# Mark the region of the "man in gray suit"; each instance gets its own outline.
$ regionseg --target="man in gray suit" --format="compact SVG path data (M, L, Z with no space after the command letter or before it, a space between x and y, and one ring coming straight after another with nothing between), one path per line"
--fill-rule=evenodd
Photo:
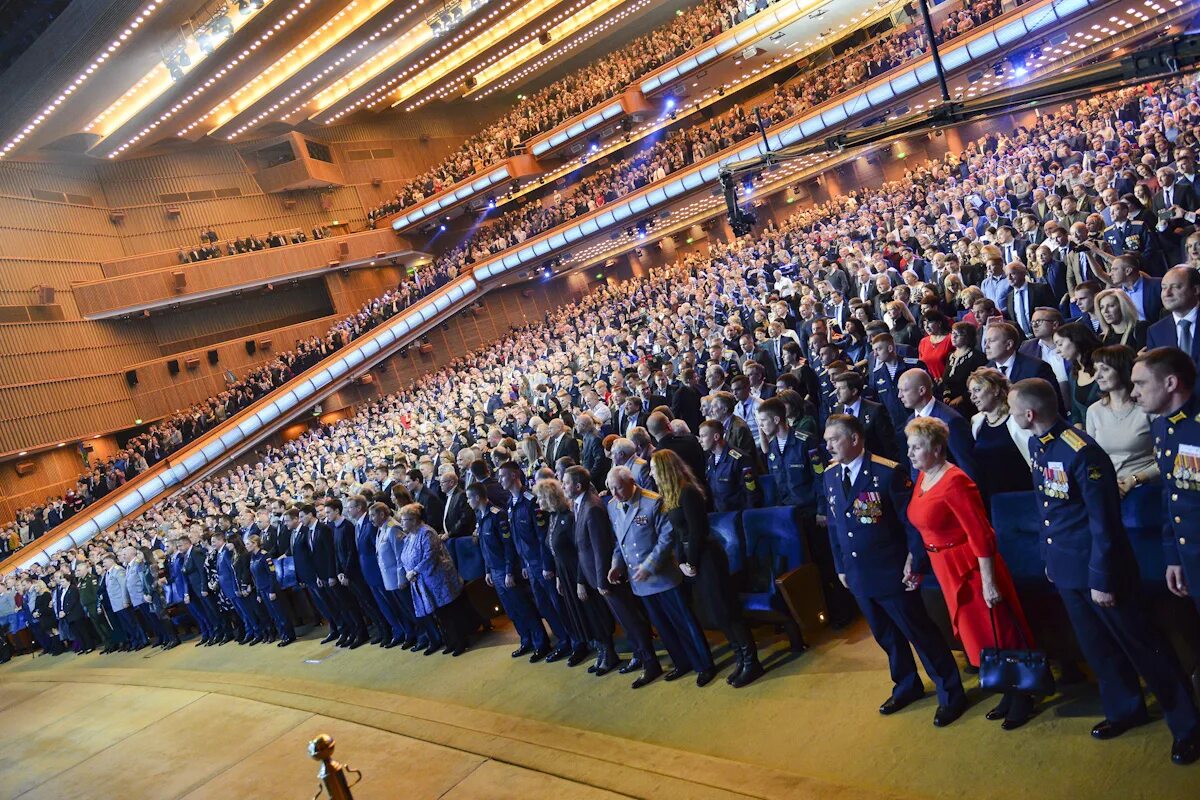
M617 540L608 577L611 583L629 582L634 593L641 598L675 666L664 678L670 682L695 670L697 686L705 686L715 677L716 671L708 645L680 589L682 574L676 561L672 528L664 510L659 495L641 488L628 468L616 466L608 474L606 484L612 496L607 508Z

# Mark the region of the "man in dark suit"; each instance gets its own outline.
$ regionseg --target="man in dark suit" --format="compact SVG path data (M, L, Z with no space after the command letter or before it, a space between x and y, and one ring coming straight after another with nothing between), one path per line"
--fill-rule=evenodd
M439 493L432 490L426 485L423 473L417 469L411 469L405 474L404 479L405 488L409 491L415 502L420 503L425 509L424 520L440 534L444 532L445 501L441 497Z
M566 427L561 419L555 418L548 423L549 433L550 434L545 446L546 462L552 466L556 464L560 458L569 457L573 463L581 463L581 454L579 444L572 432L567 431Z
M344 607L343 594L338 591L338 570L336 549L332 528L318 519L316 507L311 504L304 504L299 511L302 533L309 557L317 588L330 612L335 616L340 634L337 641L339 647L355 641L366 631L360 631L355 616Z
M598 483L594 484L598 491L603 485L603 480L611 466L611 461L605 453L600 428L594 416L588 412L583 412L576 417L575 428L582 438L583 444L580 461Z
M1058 387L1059 383L1051 366L1044 361L1024 355L1019 352L1020 335L1015 326L1010 323L990 323L983 333L983 353L989 360L988 366L999 370L1011 383L1028 378L1035 377L1044 379L1053 386ZM1060 404L1065 408L1061 392L1059 392Z
M694 368L685 368L681 373L682 384L676 392L671 404L671 410L674 418L680 419L687 423L690 430L696 431L703 420L703 415L701 411L701 399L704 393L700 388L698 374ZM623 436L623 431L618 433Z
M1132 255L1123 255L1112 260L1109 270L1110 277L1115 288L1120 288L1129 296L1138 312L1140 318L1152 324L1162 316L1161 281L1146 274L1140 270L1140 259Z
M303 507L309 511L302 511L300 507L293 506L285 510L283 516L284 526L289 532L289 551L292 557L296 578L301 588L307 589L313 607L329 626L329 632L320 644L326 644L340 639L339 618L335 612L326 586L323 579L319 579L313 555L311 543L312 526L316 523L316 512L310 503ZM311 519L307 527L304 522L305 518Z
M1162 280L1161 300L1167 313L1163 318L1150 326L1147 331L1147 349L1162 347L1175 347L1182 350L1200 367L1200 332L1197 327L1200 322L1200 272L1184 265L1169 270ZM1195 391L1200 393L1200 380L1198 378Z
M974 456L974 441L968 421L956 411L935 397L933 381L930 375L922 370L909 370L900 377L898 388L901 401L912 413L909 420L921 417L930 417L942 420L949 427L949 458L973 480L979 481L979 467Z
M729 445L753 458L756 470L760 472L763 470L761 451L750 428L745 421L735 415L736 399L731 392L717 392L712 401L712 409L715 419L723 425L725 439Z
M837 374L833 379L838 401L833 412L854 416L863 426L867 450L883 457L896 460L898 443L891 417L882 404L861 397L866 380L859 373L849 370Z
M354 530L355 546L362 583L366 586L385 623L381 627L381 645L387 649L401 645L409 636L405 628L405 615L393 592L387 592L379 563L376 544L377 529L368 513L368 501L363 495L353 495L347 499L345 507L348 519Z
M639 396L631 394L624 399L615 415L615 432L620 436L628 436L630 430L634 427L644 427L649 412L643 408L643 401Z
M598 676L618 668L621 675L643 670L633 687L638 688L656 679L662 671L655 654L649 629L641 603L634 595L627 582L614 584L608 580L616 539L604 502L593 488L592 476L580 465L568 469L564 476L563 487L572 502L575 515L575 540L579 556L580 576L588 592L598 592L625 632L633 651L633 659L622 667L611 636L597 643L597 661L591 671Z
M342 514L343 505L339 498L328 498L324 501L325 521L332 533L337 572L334 587L347 625L353 632L342 647L354 648L368 642L367 617L374 626L377 633L370 643L379 644L382 640L385 623L362 577L358 558L354 524Z
M1005 268L1005 273L1011 288L1005 300L1005 314L1007 319L1012 320L1025 339L1033 335L1032 317L1034 309L1041 307L1053 307L1057 305L1057 301L1048 285L1030 282L1027 278L1027 269L1022 263L1010 263Z
M205 567L205 555L199 547L195 546L193 537L189 534L182 534L179 540L179 552L180 566L185 582L185 603L201 629L201 637L197 644L207 646L223 643L232 640L232 635L209 592Z
M442 516L443 534L447 539L470 535L475 531L476 523L475 515L471 510L464 490L460 483L458 476L452 469L446 469L439 477L439 485L446 499Z
M703 488L701 480L705 473L706 457L697 437L693 434L679 435L671 431L670 422L664 414L657 412L650 415L647 421L647 432L655 439L656 449L674 451L692 471L699 484Z
M1186 218L1189 212L1194 212L1198 205L1197 198L1190 187L1176 184L1176 172L1168 166L1157 169L1156 178L1161 188L1153 195L1152 208L1158 220L1156 228L1168 265L1173 265L1183 261L1183 241L1194 227Z

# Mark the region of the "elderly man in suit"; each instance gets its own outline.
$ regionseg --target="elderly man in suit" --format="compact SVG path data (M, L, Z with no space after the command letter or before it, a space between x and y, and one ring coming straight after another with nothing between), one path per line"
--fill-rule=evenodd
M695 670L697 686L705 686L715 677L716 671L708 645L681 591L682 573L676 561L674 536L659 495L642 489L627 468L615 467L609 473L606 484L612 495L607 510L617 539L607 579L612 583L629 582L634 593L643 599L652 623L662 639L675 666L664 678L669 681L676 680Z
M339 625L339 618L334 612L323 581L319 582L310 541L311 525L315 523L315 510L311 511L312 522L307 526L302 523L301 517L302 511L297 506L286 509L283 518L285 528L289 531L290 546L296 578L300 586L307 590L313 606L317 612L329 624L329 632L320 644L325 644L339 640L342 635Z
M205 555L194 543L193 538L188 534L183 534L179 537L176 563L184 584L184 602L200 628L201 636L196 645L210 646L232 640L232 634L227 628L225 622L208 590L205 569Z
M568 431L562 420L556 417L548 422L549 436L545 446L546 459L547 463L553 465L562 457L570 457L574 463L580 463L581 455L579 444L572 433Z
M612 523L604 502L594 488L592 476L584 467L574 466L567 469L563 479L564 490L571 500L575 518L575 537L580 563L580 577L584 584L582 588L590 597L598 595L607 606L624 631L632 646L633 659L623 667L610 634L606 640L594 642L598 660L588 671L600 677L616 668L623 675L639 670L643 672L632 684L633 688L639 688L656 679L662 672L653 647L651 634L644 618L642 605L627 583L613 583L608 578L617 545Z
M987 366L997 369L1011 382L1033 377L1043 378L1054 387L1059 385L1052 367L1042 360L1025 355L1018 351L1021 336L1016 327L1009 323L990 323L983 333L983 353L989 360ZM1065 408L1060 392L1060 405Z
M442 534L444 538L453 538L470 535L474 532L476 523L475 516L469 507L465 492L453 467L446 465L438 478L439 487L446 499L444 505L442 517Z
M393 648L403 643L409 637L404 624L403 613L393 596L386 591L376 548L377 530L368 513L368 501L363 495L352 495L345 503L346 517L354 529L355 551L358 562L359 578L373 600L384 622L380 629L381 645L385 648Z

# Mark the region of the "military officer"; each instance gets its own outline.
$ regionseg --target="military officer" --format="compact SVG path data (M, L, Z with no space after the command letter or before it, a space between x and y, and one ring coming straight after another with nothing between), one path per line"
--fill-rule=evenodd
M1189 357L1178 348L1164 347L1148 351L1139 357L1133 368L1133 398L1148 413L1156 416L1150 424L1155 441L1155 453L1165 484L1163 495L1164 509L1163 541L1168 589L1177 596L1190 597L1200 608L1200 537L1197 533L1196 520L1200 518L1200 395L1195 394L1196 367Z
M904 372L914 368L928 371L924 363L915 357L902 357L898 354L894 340L890 333L880 333L873 337L871 346L876 365L870 375L869 385L875 400L884 406L891 418L893 431L897 437L898 452L903 452L906 448L906 444L903 440L903 430L909 416L909 412L900 400L898 391L899 379Z
M1149 721L1138 674L1157 697L1173 735L1172 762L1183 764L1200 759L1200 717L1181 669L1165 639L1152 624L1138 595L1139 578L1135 557L1122 522L1115 470L1109 457L1089 435L1069 426L1059 415L1057 389L1044 379L1032 378L1015 382L1009 394L1009 405L1016 424L1031 434L1029 445L1034 486L1045 535L1040 547L1047 574L1063 601L1082 650L1097 677L1106 718L1092 728L1093 737L1106 741Z
M676 561L674 536L659 495L641 488L628 468L615 466L606 477L606 485L612 495L607 509L617 539L608 576L609 583L620 583L628 581L635 595L642 599L653 626L657 631L673 661L673 669L663 677L671 682L695 670L697 686L705 686L716 676L716 670L708 644L681 591L682 573Z
M844 627L854 617L854 602L838 578L832 553L828 547L827 537L818 534L816 527L818 515L824 512L825 498L821 490L819 475L824 468L824 457L817 445L806 432L790 430L786 422L786 408L779 398L770 398L759 405L757 415L769 472L774 482L777 504L796 507L796 522L809 545L810 552L820 572L831 624L835 628Z
M522 575L529 583L535 607L557 638L557 646L544 656L549 664L565 658L582 642L572 642L567 628L563 621L563 612L557 591L553 570L554 561L547 542L546 523L531 492L525 490L524 475L519 465L509 460L499 468L499 482L509 496L507 507L508 524L516 550L522 564Z
M725 441L722 423L709 419L700 425L698 437L706 456L705 476L715 510L719 512L744 510L762 505L761 490L755 477L752 460L740 451L730 447Z
M1136 253L1142 255L1144 262L1150 258L1154 245L1154 232L1144 226L1142 222L1128 219L1130 210L1126 201L1119 201L1111 207L1113 224L1103 230L1103 240L1114 257L1130 253Z
M485 582L495 590L506 614L512 622L520 638L520 646L511 655L516 658L531 654L530 661L534 663L545 659L551 650L546 630L527 593L517 580L521 566L505 512L488 502L486 486L476 483L466 489L466 500L476 516L475 535L480 546L485 566Z
M261 548L261 537L256 533L247 537L246 545L250 558L250 571L254 585L274 624L280 639L277 647L285 647L297 640L295 630L280 599L280 589L271 560Z
M823 473L823 490L828 506L828 534L839 580L855 597L877 642L888 655L894 692L878 709L883 716L893 714L925 695L911 650L915 649L936 688L939 703L932 722L940 728L958 719L968 706L958 667L943 636L924 608L914 576L922 571L926 558L919 534L904 520L913 483L898 463L866 451L864 427L858 417L834 413L827 422L824 437L827 449L834 459Z

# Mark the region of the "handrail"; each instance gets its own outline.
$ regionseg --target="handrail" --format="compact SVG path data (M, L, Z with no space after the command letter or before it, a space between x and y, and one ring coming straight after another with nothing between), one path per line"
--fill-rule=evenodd
M730 146L720 153L592 211L527 239L520 247L511 248L475 264L472 272L481 283L536 261L612 226L630 221L703 186L715 185L722 165L762 156L767 151L760 139ZM899 66L867 83L856 92L840 94L776 127L766 135L773 152L816 137L856 116L885 108L897 99L936 81L936 72L930 56ZM1114 0L1044 0L1018 8L1016 17L1002 18L954 40L955 45L940 54L947 71L954 71L975 61L992 57L1002 48L1059 23L1079 10L1106 5Z
M140 512L193 478L218 466L222 459L235 457L230 451L244 452L288 420L292 409L312 403L337 390L351 374L370 367L478 297L480 287L470 275L465 275L421 300L274 390L139 475L1 562L0 571L46 562L50 555L79 545L118 523L122 518Z

